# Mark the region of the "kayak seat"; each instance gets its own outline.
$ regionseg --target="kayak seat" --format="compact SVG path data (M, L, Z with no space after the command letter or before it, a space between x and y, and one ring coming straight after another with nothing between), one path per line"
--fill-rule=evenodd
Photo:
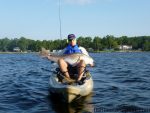
M83 73L83 76L81 80L77 82L80 86L81 85L85 83L85 80L90 78L90 74L89 70L86 70L86 67ZM59 82L63 82L64 76L63 74L65 73L61 72L60 68L56 68L55 70L55 74L57 74L58 80ZM79 74L75 73L75 74L70 73L72 74L68 73L71 75L71 78L76 80L77 79L77 75ZM69 70L68 72L70 72Z

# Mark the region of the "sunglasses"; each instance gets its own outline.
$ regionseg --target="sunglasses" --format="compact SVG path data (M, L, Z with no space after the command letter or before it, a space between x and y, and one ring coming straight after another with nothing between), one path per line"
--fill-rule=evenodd
M74 39L68 39L69 42L76 40Z

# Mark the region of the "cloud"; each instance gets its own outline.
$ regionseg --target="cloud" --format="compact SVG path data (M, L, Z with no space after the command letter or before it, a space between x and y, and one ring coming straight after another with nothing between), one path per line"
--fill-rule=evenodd
M88 4L92 2L93 1L95 0L65 0L65 2L73 4L83 4L81 5L85 4Z

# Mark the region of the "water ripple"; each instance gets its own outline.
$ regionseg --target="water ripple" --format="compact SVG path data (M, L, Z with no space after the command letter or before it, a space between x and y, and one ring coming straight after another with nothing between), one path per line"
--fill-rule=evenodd
M59 99L55 98L49 99L49 87L48 85L49 77L52 73L52 70L55 66L48 61L39 57L37 54L0 54L0 113L28 113L26 112L35 113L60 113L83 112L81 113L88 112L92 112L97 109L98 110L104 110L108 111L109 110L121 112L127 112L135 110L135 111L140 110L148 110L150 103L150 96L149 98L150 90L150 76L149 78L150 72L150 53L141 53L93 53L89 54L94 58L96 65L93 69L89 67L88 68L93 76L94 84L93 94L89 97L83 98L78 102L70 105L59 102ZM67 108L71 111L66 111Z

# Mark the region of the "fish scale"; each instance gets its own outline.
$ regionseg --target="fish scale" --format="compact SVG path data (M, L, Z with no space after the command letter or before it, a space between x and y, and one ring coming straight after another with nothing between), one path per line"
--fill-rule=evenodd
M63 55L52 55L48 56L48 59L55 62L58 62L59 59L64 59L68 64L72 65L76 65L80 60L84 60L86 65L94 65L94 60L89 56L83 54L77 53L73 54Z

